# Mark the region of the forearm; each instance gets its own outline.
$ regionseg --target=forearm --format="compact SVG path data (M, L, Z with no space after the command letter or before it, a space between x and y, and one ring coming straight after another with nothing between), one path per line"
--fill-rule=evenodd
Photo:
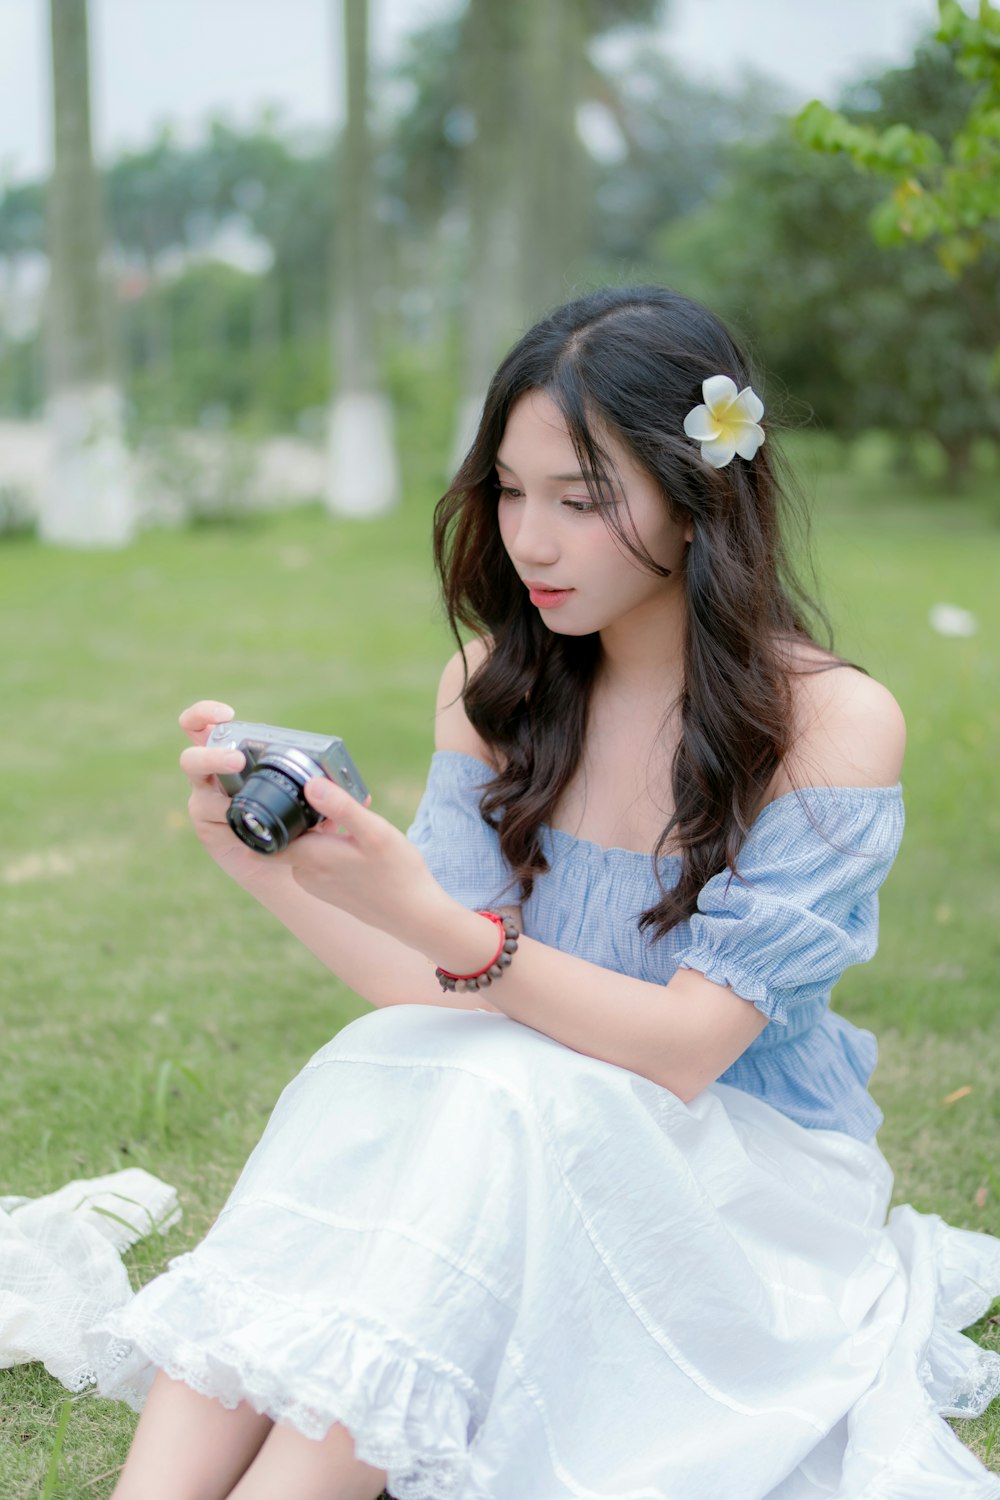
M269 868L264 879L242 887L272 914L318 958L320 962L350 988L375 1007L402 1003L436 1005L449 1008L497 1010L483 995L443 993L434 973L435 963L419 950L306 892L295 882L290 870Z
M463 1009L496 1009L572 1048L652 1079L687 1101L714 1080L748 1047L767 1021L752 1004L694 971L679 971L665 986L627 977L527 938L513 962L487 990L440 991L433 971L436 964L453 975L484 974L498 953L496 924L452 898L433 876L420 853L395 827L325 779L315 778L306 784L306 796L326 820L322 828L294 845L287 861L296 882L315 898L315 907L273 891L265 903L329 967L374 1004L410 1003L451 1004Z
M766 1024L765 1018L748 1002L694 970L679 969L667 984L650 983L611 971L523 936L511 964L487 991L496 1009L582 1053L609 1062L657 1082L685 1100L690 1100L734 1062ZM452 973L473 973L487 962L496 945L496 928L440 891L409 939ZM476 1000L476 991L465 996Z
M725 1069L712 1063L704 1027L697 1010L704 1000L702 987L711 985L701 974L679 969L667 984L643 981L611 971L527 938L521 940L515 960L495 994L496 1002L508 1016L541 1031L579 1052L616 1064L662 1085L687 1103ZM726 1067L753 1039L749 1035L725 1063ZM746 1001L738 1002L749 1015L757 1015Z

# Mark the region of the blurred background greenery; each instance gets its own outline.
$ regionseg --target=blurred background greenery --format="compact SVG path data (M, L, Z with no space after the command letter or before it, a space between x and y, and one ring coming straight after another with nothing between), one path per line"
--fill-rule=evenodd
M94 51L84 0L52 0L51 35L54 159L50 176L0 184L0 530L31 529L65 479L66 421L51 420L68 392L110 389L129 459L118 542L141 526L320 497L334 510L387 509L428 481L443 486L498 355L540 310L601 281L658 280L702 298L737 327L764 366L769 421L820 434L845 460L860 443L861 461L945 484L946 491L1000 472L1000 327L996 132L984 128L973 170L987 209L934 237L873 235L887 183L797 127L787 89L757 74L714 84L673 59L668 0L461 0L401 33L390 58L372 59L368 0L329 7L344 70L329 83L340 96L341 127L302 133L270 107L242 126L217 113L196 137L163 122L144 146L112 153L94 173L87 59ZM942 153L971 149L958 133L978 99L998 109L997 10L982 6L989 73L968 65L970 49L950 11L972 23L954 0L941 0L942 26L929 28L905 63L857 79L841 91L842 119L875 133L906 122ZM357 392L376 394L384 411L377 456L398 451L402 485L392 471L357 501L342 466L366 467L364 458L334 453L337 402ZM926 157L895 146L887 184L911 206L927 182ZM81 499L76 518L48 523L49 539L100 542L99 501ZM770 0L762 9L794 22L789 0Z

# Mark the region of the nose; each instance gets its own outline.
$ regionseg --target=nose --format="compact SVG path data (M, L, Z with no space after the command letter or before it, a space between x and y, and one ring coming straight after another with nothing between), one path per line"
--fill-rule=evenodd
M533 502L526 497L517 508L514 517L508 516L505 540L511 558L522 573L535 565L548 566L557 561L560 555L560 550L551 513L551 507L541 501Z

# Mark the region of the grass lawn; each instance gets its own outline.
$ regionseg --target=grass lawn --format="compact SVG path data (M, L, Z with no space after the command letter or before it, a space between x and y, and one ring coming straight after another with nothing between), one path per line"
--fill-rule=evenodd
M231 701L240 716L343 734L373 791L376 807L404 827L417 802L431 748L434 686L450 645L437 609L429 559L430 496L377 523L339 523L312 507L249 525L150 533L124 554L75 555L16 539L0 544L0 666L5 732L0 742L0 875L4 1045L0 1192L39 1196L72 1179L139 1164L178 1188L185 1216L171 1232L145 1240L125 1257L135 1286L197 1242L215 1217L285 1083L323 1042L367 1007L204 857L187 826L177 712L202 695ZM1000 1233L1000 1172L996 1157L996 998L1000 924L998 746L1000 742L1000 532L984 498L908 493L898 482L818 475L816 525L821 582L842 650L894 690L908 718L907 838L883 894L881 948L873 963L847 973L835 996L839 1010L879 1034L881 1058L872 1088L887 1117L879 1140L896 1173L896 1198L960 1226ZM110 1494L136 1420L122 1404L68 1395L38 1364L0 1373L0 1492L10 1500L46 1495L95 1500ZM961 1438L1000 1473L1000 1402L979 1421L955 1424ZM971 609L980 627L971 638L943 638L929 629L928 609L940 601ZM1000 1328L983 1320L973 1335L995 1349Z

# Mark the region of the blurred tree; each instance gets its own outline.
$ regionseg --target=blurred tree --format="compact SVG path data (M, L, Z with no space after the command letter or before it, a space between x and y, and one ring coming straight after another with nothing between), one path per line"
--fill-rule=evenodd
M466 345L459 382L474 408L498 357L537 306L645 256L653 227L714 189L725 140L751 126L752 109L678 80L649 36L661 9L645 0L623 5L587 3L573 15L586 21L576 114L562 113L570 125L595 108L620 131L628 154L621 161L595 160L570 131L577 182L577 228L555 254L556 290L538 297L540 247L526 248L530 202L541 201L562 235L575 220L561 178L550 191L532 185L537 141L528 106L535 85L524 82L526 50L540 23L527 17L523 0L499 7L475 0L462 15L410 35L403 64L376 91L374 159L369 181L375 192L383 275L375 309L394 334L426 349L443 347L458 327ZM158 417L169 421L170 393L178 419L189 420L194 397L217 367L221 388L238 392L253 378L253 400L233 415L259 409L274 394L263 353L313 380L315 331L326 321L329 281L325 254L333 226L330 143L322 136L295 138L271 112L242 133L218 118L198 145L183 148L166 128L148 148L122 157L107 170L109 213L121 279L130 393L144 404L155 398ZM240 379L227 372L229 318L207 310L196 349L177 345L189 336L174 320L184 296L167 295L166 286L196 276L195 265L245 241L259 258L271 256L270 270L237 255L236 266L254 273L233 294L251 301L254 359L240 347ZM32 243L32 214L13 197L0 199L0 242ZM21 358L11 377L30 396ZM274 416L289 421L284 400Z
M147 426L197 425L222 419L252 434L297 430L305 411L314 412L316 427L330 391L330 340L320 317L313 328L277 344L263 341L259 329L262 287L272 280L214 260L193 261L180 273L151 286L142 302L125 306L122 319L125 344L133 343L128 390L136 436ZM150 317L170 328L172 343L169 363L145 359L144 333Z
M643 264L649 260L653 244L662 227L725 192L731 169L730 148L736 143L762 142L771 134L780 115L787 112L782 87L771 80L750 75L734 90L719 90L693 80L646 37L638 34L630 44L609 49L594 74L592 96L619 137L615 147L609 130L609 143L595 170L592 248L604 263Z
M913 433L928 430L939 438L955 483L967 472L975 439L1000 432L1000 396L991 380L992 352L1000 338L1000 314L996 294L1000 255L989 246L958 283L918 245L881 250L865 229L881 191L877 180L859 174L845 158L820 158L799 143L786 123L764 145L733 148L729 191L663 232L660 239L660 275L707 301L749 333L776 380L767 398L772 417L780 415L782 384L793 396L793 409L811 411L825 425L848 436L877 425L897 433L904 460ZM876 130L891 112L923 100L934 128L945 132L961 101L949 87L952 65L944 48L922 47L911 68L896 70L851 89L847 108Z
M44 191L41 183L6 184L0 185L0 410L19 416L38 407L44 400L45 378L39 340L35 331L34 291L45 250L45 214Z
M452 455L456 465L468 447L497 357L526 322L570 296L591 260L590 162L578 130L578 113L595 91L595 72L589 49L596 36L624 25L650 25L664 12L663 0L510 0L502 7L491 0L469 0L459 25L459 46L452 51L437 30L437 86L443 88L442 135L461 153L468 260L463 328L464 377ZM425 102L418 93L413 106L425 143L430 143ZM451 80L439 71L458 60ZM419 54L424 64L432 54L425 50Z
M525 188L518 171L521 156L511 103L524 65L524 31L519 4L496 5L493 0L469 0L461 28L462 103L452 116L451 132L468 142L462 157L469 249L462 334L463 381L453 445L452 468L457 468L473 439L489 382L498 358L521 321L523 301L522 269L526 250L524 227L526 218L519 199Z
M598 7L575 0L522 0L520 11L524 39L522 65L513 87L519 92L516 111L508 117L507 129L516 133L519 161L517 190L523 213L521 299L526 321L567 299L574 270L578 272L587 253L587 216L583 199L584 153L577 129L577 112L585 97L584 78L590 79L586 46L605 18ZM511 80L501 84L510 103Z
M330 188L330 144L321 138L301 143L279 138L275 113L266 110L253 130L241 133L220 118L212 119L206 139L193 148L180 148L166 129L148 149L121 157L108 171L110 215L120 262L141 267L143 284L138 298L146 332L132 347L132 367L155 365L168 356L175 333L164 319L168 299L156 296L156 284L176 277L187 262L217 254L220 238L242 247L243 269L254 270L254 343L270 348L308 334L325 320L329 278L327 260L333 217Z
M334 387L329 416L327 504L337 514L371 517L397 505L399 486L391 405L381 388L375 340L376 332L374 301L378 286L374 262L376 249L368 95L367 0L340 0L344 25L347 112L340 153L333 242L331 299Z
M6 260L45 250L45 216L44 185L38 181L18 184L5 184L0 195L0 257Z
M48 307L49 392L46 415L51 437L50 481L42 503L39 531L44 540L67 545L120 546L132 539L135 527L135 508L122 433L124 404L114 374L108 300L101 269L102 221L99 185L91 149L87 0L50 0L54 129L54 169L47 201L50 256Z
M938 432L958 475L978 434L995 430L995 403L988 390L989 347L996 328L995 255L989 247L958 290L926 248L881 252L864 230L880 186L841 158L796 152L784 133L760 151L781 101L780 89L753 79L739 96L719 95L678 75L649 32L639 27L585 41L576 119L587 145L575 139L583 215L557 297L600 278L660 276L700 293L753 331L776 374L827 423L848 434L879 421L901 436L927 424ZM218 119L199 145L182 148L168 136L108 169L108 181L129 349L129 391L144 418L190 422L223 403L243 425L294 427L304 410L327 403L323 343L330 283L325 257L336 205L328 181L343 161L324 136L296 137L271 115L242 132ZM378 275L368 308L389 330L385 365L410 436L421 423L440 434L457 386L476 410L497 358L530 316L521 271L533 275L538 255L525 249L537 140L529 122L525 52L541 21L524 19L521 0L500 7L473 0L462 15L412 35L402 67L376 88L367 182L375 197ZM956 76L950 47L937 42L919 50L912 66L859 82L842 100L849 119L876 131L907 117L944 145L952 140L979 86ZM31 246L41 194L19 190L0 200L0 247ZM0 357L20 389L31 395L18 346ZM592 111L601 113L606 151L585 129ZM603 18L587 3L576 15L595 27ZM456 360L452 337L461 330L466 352Z
M630 68L650 52L650 40L667 12L667 0L514 0L501 6L470 0L460 14L412 33L388 81L385 114L385 190L396 205L395 220L427 231L458 210L470 218L469 192L478 173L477 158L487 170L491 159L481 119L498 134L516 166L516 207L536 250L526 253L522 299L530 310L563 298L572 275L586 263L591 241L591 157L578 131L580 111L594 105L616 110L616 94ZM599 60L600 46L614 36L619 42L631 32L636 40L627 64L607 65ZM640 116L644 103L637 88L633 113ZM495 179L488 185L504 194L503 185ZM552 256L554 273L543 264Z
M963 106L945 139L928 126L919 97L899 101L899 111L911 124L896 119L879 130L813 100L797 117L796 128L802 142L815 150L845 153L859 168L896 180L889 198L878 203L871 220L877 240L884 245L934 240L937 255L945 267L956 275L978 258L991 238L996 244L1000 227L1000 12L987 0L980 0L977 16L970 16L956 0L939 0L938 41L950 48L956 74L951 79L952 95L963 99Z

